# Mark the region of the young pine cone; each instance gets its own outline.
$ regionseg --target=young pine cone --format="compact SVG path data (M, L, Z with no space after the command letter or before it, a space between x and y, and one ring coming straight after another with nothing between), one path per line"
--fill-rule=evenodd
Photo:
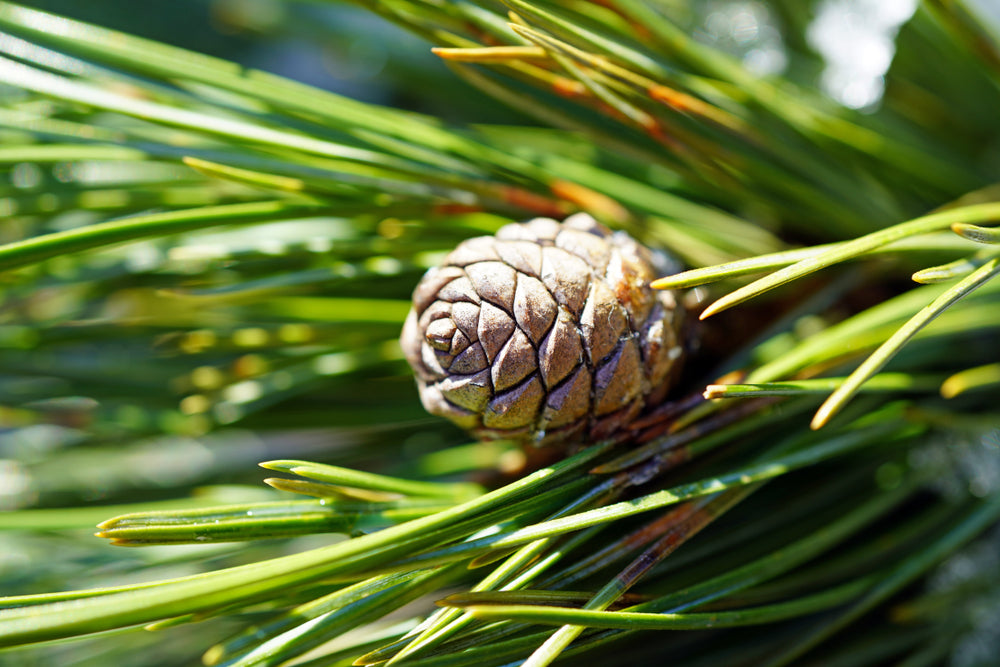
M586 214L575 214L561 224L546 217L504 226L493 236L465 240L446 257L442 266L429 270L414 292L413 304L401 336L402 349L415 372L423 404L430 413L446 417L481 439L507 438L540 444L607 437L634 419L646 405L661 401L678 373L683 350L678 336L683 314L672 293L651 291L647 283L668 270L666 258L654 255L623 232L613 233Z

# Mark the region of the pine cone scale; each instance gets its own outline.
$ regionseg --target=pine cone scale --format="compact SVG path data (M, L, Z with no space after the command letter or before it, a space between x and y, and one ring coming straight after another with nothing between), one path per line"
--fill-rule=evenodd
M492 363L492 379L495 392L503 391L517 384L537 370L537 352L521 329L516 329Z
M438 299L439 292L453 281L464 277L464 272L458 266L446 266L431 274L427 274L424 279L414 291L413 299L414 309L421 314Z
M540 368L545 385L551 389L571 373L575 367L583 363L583 349L579 332L565 310L561 310L558 318L552 328L539 347Z
M581 364L571 376L564 382L550 391L542 421L542 427L546 429L558 428L570 425L583 419L590 412L592 378L590 370Z
M490 303L509 313L513 311L514 297L516 287L517 273L513 267L498 261L499 262L483 262L467 265L465 269L474 291L482 300Z
M579 315L586 301L590 268L583 260L562 249L545 246L542 250L542 270L541 279L543 283L557 302L572 312L575 316Z
M515 291L514 316L518 326L527 333L534 344L539 345L549 331L557 316L557 303L549 291L541 281L531 276L521 275L518 279L518 284Z
M489 371L482 371L474 375L449 376L440 383L440 390L445 399L458 406L473 412L482 412L486 407L492 395L489 384Z
M599 416L604 416L616 411L632 402L641 391L643 375L637 344L634 339L626 339L615 351L613 355L598 366L595 375L594 413Z
M510 338L516 328L516 322L507 312L487 301L481 305L478 326L478 337L489 363L493 363L500 351Z
M448 369L453 373L462 374L471 374L480 372L488 369L489 361L481 343L475 343L467 348L452 361Z
M437 293L438 298L448 302L456 302L463 301L479 305L482 300L473 284L468 277L462 276L445 284Z
M479 340L478 334L479 316L480 309L478 305L465 302L459 302L454 304L451 310L451 316L456 325L467 341L471 344ZM416 332L415 335L420 336Z
M625 313L610 288L602 283L594 283L591 288L591 293L579 323L588 357L592 365L596 365L613 352L622 336L626 334L629 325Z
M545 395L544 390L538 377L533 375L529 379L505 392L497 394L495 398L490 402L483 416L483 423L485 427L499 429L525 429L531 426L535 421Z
M495 249L500 259L520 273L535 279L540 278L542 270L542 250L540 246L530 241L496 241Z

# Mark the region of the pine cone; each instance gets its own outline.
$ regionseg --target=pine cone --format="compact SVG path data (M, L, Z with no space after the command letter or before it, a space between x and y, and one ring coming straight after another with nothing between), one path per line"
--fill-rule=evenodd
M613 233L588 215L576 214L561 224L546 217L504 226L493 236L466 240L447 256L442 266L429 270L414 292L413 304L401 336L401 345L415 373L423 404L429 412L448 418L481 439L507 438L543 444L609 436L634 419L646 405L661 401L678 373L683 350L678 336L682 313L672 293L651 291L647 283L669 269L653 262L665 262L622 232Z

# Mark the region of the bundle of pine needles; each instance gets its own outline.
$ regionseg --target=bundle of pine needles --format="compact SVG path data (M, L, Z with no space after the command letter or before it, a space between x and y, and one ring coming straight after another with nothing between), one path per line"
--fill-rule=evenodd
M557 660L639 665L666 657L683 665L985 664L997 654L1000 587L1000 280L1000 188L1000 40L963 3L926 0L900 29L879 108L862 112L840 107L811 85L820 62L806 39L809 3L774 1L765 6L790 64L786 77L760 76L699 31L704 3L616 0L382 1L356 3L426 38L457 77L539 125L446 125L434 117L363 103L208 56L0 1L0 181L2 309L0 320L0 587L0 664L224 665L545 665ZM690 269L655 284L686 291L702 319L683 387L627 441L594 442L543 463L505 442L475 443L422 411L396 339L419 275L459 241L534 216L562 217L580 210L673 254ZM279 475L260 482L257 463Z

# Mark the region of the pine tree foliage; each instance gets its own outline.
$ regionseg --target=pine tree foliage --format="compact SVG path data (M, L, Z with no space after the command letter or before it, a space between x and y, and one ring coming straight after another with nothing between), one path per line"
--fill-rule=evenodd
M676 665L987 664L1000 648L995 619L1000 612L1000 345L1000 188L1000 43L994 28L965 3L925 0L900 28L879 108L860 112L837 105L811 84L821 63L805 36L816 7L793 1L742 4L767 13L790 63L784 76L754 74L733 49L702 31L711 3L641 0L359 0L354 3L421 36L451 70L451 84L517 111L518 124L447 123L432 116L362 102L205 55L8 2L0 2L0 266L4 309L0 318L0 591L0 664L443 665L643 664L669 656ZM529 217L563 218L579 210L673 255L687 268L653 285L683 291L692 313L690 363L673 398L615 438L565 451L523 451L506 442L477 443L423 412L397 340L415 282L459 241Z

